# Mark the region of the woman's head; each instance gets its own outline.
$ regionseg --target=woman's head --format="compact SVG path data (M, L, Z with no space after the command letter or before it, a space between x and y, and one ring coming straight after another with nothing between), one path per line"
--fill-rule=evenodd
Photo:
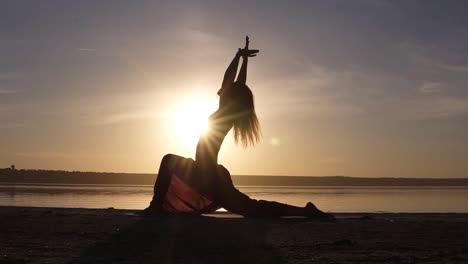
M243 147L254 146L259 140L261 135L261 131L258 119L256 115L254 103L254 95L246 84L239 82L235 82L228 96L229 100L228 114L232 117L234 139L236 143L241 143Z

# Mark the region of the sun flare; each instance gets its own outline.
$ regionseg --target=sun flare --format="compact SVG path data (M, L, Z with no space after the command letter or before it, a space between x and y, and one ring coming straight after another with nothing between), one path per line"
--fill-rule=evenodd
M192 97L182 102L175 110L173 114L173 125L175 140L180 144L186 147L194 147L198 141L199 137L208 130L208 117L215 111L216 103L202 98Z

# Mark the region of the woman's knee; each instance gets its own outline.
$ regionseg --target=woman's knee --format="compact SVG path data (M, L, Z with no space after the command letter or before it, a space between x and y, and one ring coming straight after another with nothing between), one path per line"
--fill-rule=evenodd
M161 161L160 166L163 167L163 166L166 167L169 165L171 161L174 161L176 157L178 157L177 155L171 154L168 154L164 155Z
M159 169L159 173L162 173L171 169L173 166L174 161L176 160L175 157L177 157L176 155L172 154L168 154L164 155L160 163Z
M173 154L167 154L163 156L161 163L166 163L170 161L175 155Z

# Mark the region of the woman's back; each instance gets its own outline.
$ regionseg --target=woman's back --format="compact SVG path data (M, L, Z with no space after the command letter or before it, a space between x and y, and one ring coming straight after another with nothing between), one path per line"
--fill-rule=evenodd
M223 108L221 108L209 117L209 126L207 131L202 135L200 137L196 150L196 155L195 160L199 169L202 174L206 174L208 178L209 177L216 172L216 168L218 164L218 155L222 144L232 125L223 113Z

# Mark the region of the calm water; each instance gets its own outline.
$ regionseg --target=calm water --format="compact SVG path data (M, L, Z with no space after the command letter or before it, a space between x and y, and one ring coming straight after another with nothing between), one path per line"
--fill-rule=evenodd
M339 212L461 212L468 213L468 187L257 187L246 187L238 187L243 192L256 199L273 200L300 206L305 205L307 201L312 201L320 208L326 211ZM106 208L111 207L123 209L143 209L148 205L152 197L152 186L118 185L70 185L0 184L0 206L66 207L89 208Z

